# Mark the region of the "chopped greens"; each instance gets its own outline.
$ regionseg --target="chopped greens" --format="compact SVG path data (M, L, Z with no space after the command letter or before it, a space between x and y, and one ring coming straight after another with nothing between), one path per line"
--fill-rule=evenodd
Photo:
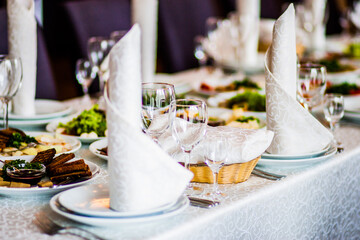
M12 147L19 148L21 145L21 143L38 143L34 137L31 137L27 135L26 136L22 136L20 133L16 132L11 135L9 140L6 145L8 147Z
M242 87L249 88L258 89L256 90L261 90L261 89L257 83L253 82L250 78L247 77L245 78L241 81L234 81L233 84L235 85L235 89L238 89Z
M265 95L262 95L256 92L246 91L244 93L238 94L226 101L226 107L231 108L236 107L240 107L244 108L249 111L265 111L266 101Z
M2 171L5 175L7 167L8 168L25 169L42 169L43 165L41 163L37 162L31 163L24 160L16 159L18 160L6 161L5 160L5 164L3 166Z
M238 118L234 121L240 122L244 122L255 121L258 123L260 123L260 120L257 118L253 116L247 116L249 117L245 116L242 116Z
M359 94L360 92L360 87L353 83L344 82L344 83L333 85L328 86L326 90L327 93L337 93L345 95L355 94Z
M342 64L336 59L323 59L317 62L320 64L326 66L327 71L330 73L334 73L347 71L354 70L354 67L350 65L346 64Z
M94 132L100 137L101 137L105 136L105 132L107 128L105 112L101 110L99 110L98 105L94 105L91 109L87 110L85 110L78 116L74 118L70 121L66 123L59 123L58 127L65 128L65 134L74 135L80 136L83 133L89 133Z

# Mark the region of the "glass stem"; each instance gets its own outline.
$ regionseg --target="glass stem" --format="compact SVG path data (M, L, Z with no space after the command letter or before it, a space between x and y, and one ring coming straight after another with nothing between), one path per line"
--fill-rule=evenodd
M213 176L214 180L213 187L213 193L217 194L218 192L218 171L213 171Z
M184 167L189 170L190 170L190 164L191 154L191 150L185 150L186 155L187 155L186 159L184 163Z
M5 103L4 112L4 128L7 129L8 127L8 107L9 101L6 99L5 98L4 105Z
M102 72L100 69L100 66L98 71L99 83L99 89L101 93L103 93L104 87L103 73Z

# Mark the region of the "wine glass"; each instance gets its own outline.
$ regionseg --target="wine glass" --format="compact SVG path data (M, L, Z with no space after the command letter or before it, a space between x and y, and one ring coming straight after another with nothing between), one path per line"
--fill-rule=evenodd
M102 68L101 70L101 65L105 58L108 54L111 48L111 45L109 40L103 37L91 37L88 41L88 57L93 68L93 71L98 75L99 79L100 92L102 92L104 87L103 70Z
M175 93L174 86L170 84L164 83L151 82L147 83L142 83L142 128L144 132L148 135L157 143L159 143L158 140L159 136L165 132L169 128L171 119L171 103L175 98Z
M320 103L323 95L324 95L326 87L326 67L319 64L307 63L305 64L300 64L298 67L297 90L297 97L299 102L304 105L305 108L310 112L312 108Z
M336 140L335 135L335 131L337 124L344 115L344 99L343 95L339 94L326 94L325 97L324 105L323 112L324 110L325 119L329 122L330 128L334 136L334 143L338 146L341 144Z
M126 35L127 31L123 30L117 30L119 31L115 31L111 32L110 37L111 42L112 46L116 44L120 39Z
M16 94L21 85L22 81L22 63L20 58L16 57L12 57L4 55L0 55L0 98L3 104L4 112L4 128L7 129L8 127L8 107L9 103Z
M227 149L228 145L227 140L224 136L216 137L214 137L206 136L205 142L203 146L204 146L204 154L205 162L209 167L211 170L213 174L214 183L213 184L213 190L211 194L212 198L215 200L219 200L223 195L223 194L218 188L218 175L220 170L224 165L226 163L227 157Z
M184 164L185 168L189 169L189 165L191 156L191 152L196 145L202 140L205 135L206 131L207 121L207 106L205 102L201 100L191 99L179 99L172 101L171 105L172 111L172 135L175 140L180 146L182 150L187 156Z
M77 80L82 87L82 88L84 95L83 100L85 104L91 102L88 90L94 79L95 79L96 75L93 68L90 63L91 62L86 59L78 59L76 63L76 72L75 70L76 78Z

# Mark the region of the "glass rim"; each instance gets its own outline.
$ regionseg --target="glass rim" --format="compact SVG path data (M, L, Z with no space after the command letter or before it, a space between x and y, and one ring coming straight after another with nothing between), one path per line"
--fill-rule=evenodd
M339 93L327 93L323 96L326 98L327 97L337 97L344 98L344 95Z
M201 106L205 104L206 103L202 100L198 99L194 99L188 98L190 99L176 99L171 102L172 105L180 106L184 107L193 106ZM196 102L198 104L182 104L179 102L188 102L192 103Z
M142 86L151 85L160 85L158 86L163 85L168 86L174 88L174 85L169 83L157 82L142 82Z
M322 69L322 68L326 70L326 66L321 64L313 63L309 62L305 62L307 63L298 63L298 69Z

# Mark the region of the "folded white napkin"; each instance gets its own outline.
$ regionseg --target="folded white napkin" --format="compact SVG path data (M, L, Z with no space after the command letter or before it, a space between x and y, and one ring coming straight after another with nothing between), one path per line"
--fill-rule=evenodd
M245 129L226 126L214 127L207 126L206 133L206 138L219 138L221 135L227 139L227 143L231 146L227 155L227 160L226 164L239 163L247 162L261 155L269 146L273 138L274 134L272 131L261 129L256 130L252 129ZM171 155L179 155L181 152L180 148L172 137L171 135L171 131L168 131L159 138L160 142L163 149ZM202 141L193 149L192 154L191 163L198 163L204 161L204 154L206 141ZM182 158L177 157L178 160L182 160Z
M13 100L13 112L19 115L30 116L35 114L36 71L37 55L37 43L36 22L34 14L34 4L33 0L7 0L8 28L8 34L9 56L20 57L22 61L23 75L23 80L22 85Z
M274 154L297 154L308 153L323 149L329 144L332 138L332 134L305 109L296 100L296 85L297 71L296 52L295 29L295 13L293 5L291 3L286 11L276 22L274 26L272 43L266 54L265 59L266 91L266 99L267 129L275 131L275 136L271 145L267 151Z
M114 46L110 53L110 78L108 82L108 89L109 99L105 93L107 104L108 144L109 166L109 175L110 207L115 210L120 211L140 211L155 208L170 202L176 201L181 195L192 178L193 174L184 168L176 162L154 142L147 136L142 133L141 128L141 88L140 29L136 23L131 30Z
M132 24L139 23L141 28L142 34L141 38L142 68L142 76L144 82L153 82L156 66L156 56L157 36L158 14L158 0L131 0L132 14Z

